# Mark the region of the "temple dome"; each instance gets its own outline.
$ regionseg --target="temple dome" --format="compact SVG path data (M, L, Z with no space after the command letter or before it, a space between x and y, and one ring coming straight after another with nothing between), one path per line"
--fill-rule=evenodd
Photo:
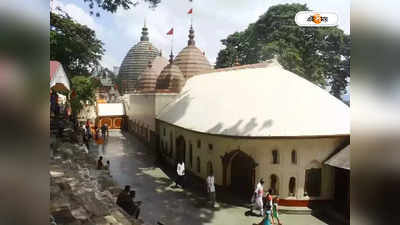
M163 109L156 119L185 129L203 133L230 136L261 137L307 137L330 136L341 136L350 134L350 111L348 106L321 88L301 77L282 68L277 62L272 61L261 68L246 68L229 71L215 72L193 77L187 81L177 98Z
M180 70L178 66L173 62L173 56L171 52L170 59L170 63L166 66L164 68L161 72L157 80L156 87L156 91L159 92L172 92L179 93L185 82L185 79L183 74Z
M207 59L201 50L195 46L194 35L194 31L192 26L189 32L189 36L188 46L181 50L175 59L175 64L178 65L186 80L195 75L208 72L212 70L212 67Z
M145 70L148 65L148 62L152 60L160 54L159 50L152 45L149 41L148 34L146 26L144 26L142 31L142 35L140 41L130 49L125 57L122 62L120 68L119 75L122 81L122 87L125 91L129 92L133 92L136 86L136 82L140 74Z
M162 56L158 56L148 63L148 66L144 71L138 78L137 87L136 86L137 91L144 92L153 92L155 91L157 79L161 72L163 68L167 65L168 65L168 60Z

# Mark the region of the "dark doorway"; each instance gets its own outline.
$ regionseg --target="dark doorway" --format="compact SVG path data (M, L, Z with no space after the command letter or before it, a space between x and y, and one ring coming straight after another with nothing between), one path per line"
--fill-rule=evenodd
M185 162L185 153L186 149L185 138L184 140L183 136L179 136L176 140L176 160Z
M289 196L294 196L295 194L296 181L295 177L291 177L289 181Z
M243 197L250 198L252 193L254 190L254 161L251 157L241 151L236 154L232 160L231 165L231 187L233 192L238 194Z
M349 219L350 213L349 215L350 209L350 171L345 169L335 168L335 200L334 202L336 210L340 212L344 213L346 221L350 220Z
M279 194L278 189L279 191L278 183L278 179L276 175L274 174L272 174L270 178L271 181L270 188L272 191L273 192L270 194L275 195Z
M305 186L305 192L307 192L308 196L312 196L316 197L320 196L321 190L321 168L312 168L307 170L306 169Z

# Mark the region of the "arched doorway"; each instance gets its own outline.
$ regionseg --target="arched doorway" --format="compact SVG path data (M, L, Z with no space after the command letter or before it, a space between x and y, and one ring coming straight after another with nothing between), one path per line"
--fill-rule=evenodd
M277 195L279 194L279 181L277 175L273 174L272 174L270 178L270 188L272 191L272 193L270 194Z
M233 157L231 164L231 187L232 191L244 197L249 198L254 190L255 168L255 163L253 159L248 155L241 151L238 151Z
M185 162L186 157L185 159L186 146L184 137L181 134L176 140L176 159L178 162L181 161Z
M316 197L320 196L321 192L322 167L321 163L315 160L314 160L306 167L305 176L305 187L304 185L305 190L304 190L307 195L310 196Z
M289 181L289 196L295 196L296 181L295 177L291 177Z

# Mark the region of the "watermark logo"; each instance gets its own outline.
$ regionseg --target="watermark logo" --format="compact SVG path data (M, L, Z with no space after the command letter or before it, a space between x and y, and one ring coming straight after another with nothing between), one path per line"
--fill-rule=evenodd
M305 11L301 11L296 14L295 19L296 24L300 26L313 26L317 27L326 26L336 26L338 23L338 17L336 13L332 12L321 12Z

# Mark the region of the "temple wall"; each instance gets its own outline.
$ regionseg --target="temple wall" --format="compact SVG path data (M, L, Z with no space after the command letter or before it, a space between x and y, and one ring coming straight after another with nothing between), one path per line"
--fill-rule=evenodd
M136 121L145 126L150 128L150 130L155 131L155 119L159 112L169 103L174 100L177 94L153 93L142 93L140 94L129 94L128 96L129 106L125 108L127 108L127 115L131 121Z
M232 151L239 150L250 156L258 165L255 169L255 179L257 182L260 178L264 178L265 182L264 187L266 191L270 187L271 175L275 174L278 179L277 186L280 198L307 199L304 195L304 190L306 169L315 168L321 168L321 195L311 199L328 199L333 198L334 190L334 170L330 167L322 164L348 137L344 136L319 138L239 138L210 135L187 130L159 121L160 141L166 148L167 153L170 149L170 135L172 135L172 153L170 157L166 153L167 160L170 164L175 165L177 156L176 151L176 140L180 135L184 136L186 153L185 154L185 161L186 169L191 171L195 175L205 179L207 175L207 163L211 161L217 185L223 185L223 166L221 157ZM296 181L294 196L289 196L289 181L292 176ZM231 182L231 168L229 163L226 173L226 185L229 186ZM272 150L278 150L278 164L273 164ZM292 163L292 151L295 150L297 158L296 163ZM200 172L197 171L197 157L200 157ZM192 144L192 161L190 158L190 144ZM199 139L201 143L201 147L196 146ZM212 144L212 149L209 148L209 144Z

